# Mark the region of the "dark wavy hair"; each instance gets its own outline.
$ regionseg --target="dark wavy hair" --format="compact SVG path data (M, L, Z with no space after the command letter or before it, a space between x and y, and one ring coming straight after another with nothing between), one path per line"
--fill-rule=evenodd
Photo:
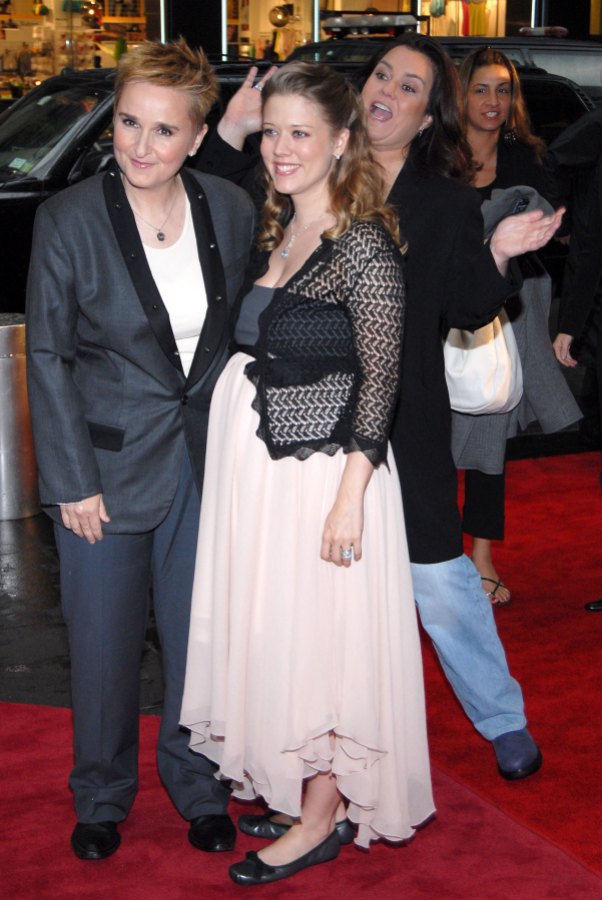
M426 111L432 118L432 124L412 139L407 157L422 175L437 174L456 180L470 182L474 169L471 150L465 137L460 108L460 89L458 77L453 61L439 43L425 35L409 32L383 46L367 64L360 76L358 86L362 89L368 79L384 56L397 47L405 47L426 57L431 63L434 77Z
M504 54L495 48L483 47L474 50L463 59L459 67L458 71L462 92L464 113L466 113L468 92L469 86L475 72L478 68L495 65L501 66L507 70L511 87L511 102L508 118L503 127L502 133L531 147L540 155L545 151L545 144L540 138L533 134L529 117L525 104L519 79L515 66Z
M334 161L329 175L330 209L335 218L335 225L324 233L326 237L336 238L345 233L354 221L379 221L399 244L399 225L395 214L384 204L385 187L381 168L372 157L361 104L358 94L345 76L326 65L307 62L293 62L283 66L266 82L262 92L263 107L272 96L299 95L319 108L325 120L335 134L348 128L349 138L345 151L340 160ZM271 250L281 242L284 230L294 210L290 196L277 192L268 174L264 172L265 188L267 196L262 215L262 225L258 239L259 246Z

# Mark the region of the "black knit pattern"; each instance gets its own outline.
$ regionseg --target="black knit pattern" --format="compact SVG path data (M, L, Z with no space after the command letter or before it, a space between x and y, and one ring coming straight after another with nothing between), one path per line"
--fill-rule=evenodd
M260 336L256 346L257 358L246 370L258 390L253 404L260 416L259 434L273 459L292 456L302 460L317 451L332 455L339 449L364 452L375 466L386 459L387 443L398 391L405 298L401 253L381 226L370 223L356 223L343 237L334 241L325 240L297 274L282 288L276 289L271 303L260 318Z

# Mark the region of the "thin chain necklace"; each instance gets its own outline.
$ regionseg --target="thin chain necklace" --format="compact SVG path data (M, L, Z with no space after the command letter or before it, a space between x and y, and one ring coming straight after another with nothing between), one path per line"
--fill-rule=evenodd
M136 209L130 199L130 204L135 215L144 223L156 232L156 239L161 242L165 241L166 235L163 230L165 225L169 219L174 208L178 193L177 186L174 190L174 196L168 212L163 222L160 227L155 226L143 217Z
M296 232L292 229L296 220L296 213L294 213L292 219L290 220L291 230L291 235L286 245L281 249L280 253L281 257L286 258L289 256L289 252L294 244L298 235L308 230L313 225L325 217L326 213L322 212L318 217L312 220L298 231L300 232Z

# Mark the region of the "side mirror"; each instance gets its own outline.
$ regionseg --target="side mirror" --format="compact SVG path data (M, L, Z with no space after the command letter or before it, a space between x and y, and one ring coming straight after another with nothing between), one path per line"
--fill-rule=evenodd
M69 185L73 184L91 176L106 170L110 165L114 158L113 153L101 148L93 147L86 151L77 159L68 176L67 181Z

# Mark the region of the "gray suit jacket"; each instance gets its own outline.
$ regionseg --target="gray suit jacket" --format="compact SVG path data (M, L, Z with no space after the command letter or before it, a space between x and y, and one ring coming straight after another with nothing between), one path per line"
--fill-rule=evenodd
M173 499L186 446L201 490L209 406L212 390L227 358L231 324L230 315L245 270L254 227L253 206L244 191L220 179L187 170L181 172L191 207L208 304L207 314L188 378L184 375L167 312L152 277L117 168L58 193L40 207L37 214L27 293L28 386L42 502L56 521L61 520L56 504L102 493L112 522L104 530L114 533L134 533L151 530L164 518Z

